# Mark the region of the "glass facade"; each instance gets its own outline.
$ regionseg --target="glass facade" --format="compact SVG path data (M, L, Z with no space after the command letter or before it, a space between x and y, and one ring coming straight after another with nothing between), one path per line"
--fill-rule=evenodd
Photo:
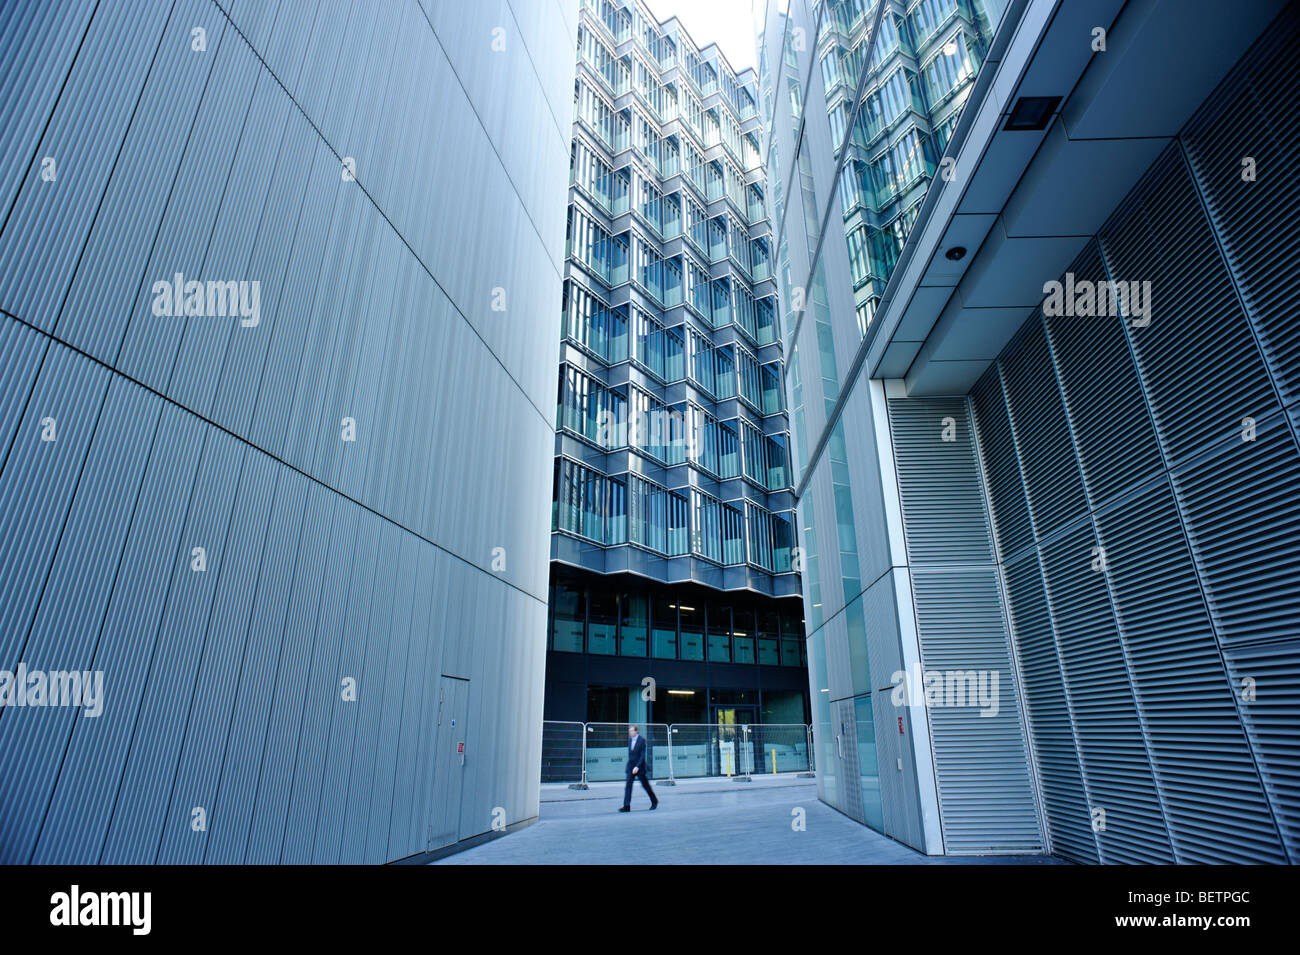
M780 596L798 593L781 347L753 73L736 76L713 46L701 50L674 25L667 33L639 3L586 0L580 10L562 324L562 355L556 404L557 452L553 489L554 556L598 572L616 571L635 561L639 570L666 580L682 576L667 565L680 557L692 562L686 576L727 589L741 587ZM623 37L635 41L616 56Z
M582 653L597 661L627 657L692 665L707 717L710 666L735 667L744 673L802 667L802 616L787 609L801 589L784 384L784 360L753 70L736 75L714 45L699 48L674 19L660 25L638 0L583 0L579 14L559 378L556 396L556 450L553 485L551 654ZM548 682L548 714L555 719L585 719L576 695L563 714ZM613 678L588 672L589 683L618 686ZM677 588L698 589L697 598L681 599ZM631 588L611 584L620 578L639 581ZM684 688L674 702L687 707Z
M1300 704L1294 634L1279 626L1298 606L1300 442L1294 309L1296 178L1255 175L1294 146L1293 100L1300 19L1294 4L1251 8L1250 23L1207 42L1235 50L1183 77L1199 94L1174 101L1150 89L1129 89L1100 109L1096 87L1075 80L1113 68L1116 51L1080 50L1056 113L1032 133L980 119L1008 114L1018 101L1016 78L1032 74L1060 34L1033 35L1016 5L990 0L775 0L758 4L759 85L784 333L819 796L852 817L929 853L1047 852L1088 863L1296 862L1295 750L1281 720ZM1116 144L1160 127L1149 147L1105 164L1106 196L1079 183L1092 143ZM1124 54L1143 64L1196 62L1179 43L1153 39ZM994 706L953 692L955 674L1001 679ZM994 230L954 242L971 195ZM1015 149L1028 157L994 202L986 191ZM1050 296L1052 286L1079 290L1063 311ZM1031 205L1047 212L1030 227L1014 213ZM1063 228L1061 209L1086 209ZM944 176L960 158L966 179ZM985 61L994 40L1007 58ZM1266 673L1273 698L1256 695ZM1070 124L1091 109L1092 127ZM1129 7L1109 27L1118 36Z

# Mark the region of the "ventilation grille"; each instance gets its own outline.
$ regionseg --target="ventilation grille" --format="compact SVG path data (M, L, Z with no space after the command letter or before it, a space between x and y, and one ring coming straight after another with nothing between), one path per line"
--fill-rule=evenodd
M1244 416L1263 418L1277 408L1275 395L1187 169L1175 144L1169 148L1099 234L1111 280L1151 282L1150 325L1128 329L1167 455L1175 462L1237 431Z
M1094 506L1100 505L1124 489L1150 477L1161 468L1160 455L1123 328L1123 317L1060 315L1045 319L1082 465L1085 483ZM1107 279L1096 243L1092 242L1071 268L1076 281L1101 282Z
M1002 368L1012 429L1020 452L1030 511L1037 536L1041 539L1075 518L1085 509L1085 496L1040 313L1036 313L1008 346L999 362Z
M1300 399L1300 286L1295 279L1300 267L1300 178L1296 170L1295 145L1300 139L1300 112L1293 107L1300 99L1300 72L1295 69L1295 51L1300 43L1300 6L1291 3L1265 33L1264 39L1243 61L1244 68L1236 72L1198 113L1183 135L1190 162L1201 184L1212 216L1223 226L1225 253L1240 281L1240 289L1258 329L1284 401L1288 406ZM1243 180L1244 159L1254 159L1254 181Z
M980 379L970 396L989 493L994 527L1003 560L1008 560L1033 543L1033 533L1009 421L1006 410L998 368L996 362Z
M1181 863L1285 862L1232 696L1167 482L1163 480L1098 519L1109 567L1108 576L1169 826Z

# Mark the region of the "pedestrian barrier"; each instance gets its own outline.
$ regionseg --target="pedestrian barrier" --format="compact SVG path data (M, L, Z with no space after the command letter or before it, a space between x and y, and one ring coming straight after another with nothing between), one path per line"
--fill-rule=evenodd
M756 774L814 773L815 769L811 727L805 724L649 724L635 724L646 739L650 778L671 784L676 778L729 777L744 780ZM585 788L591 782L624 780L630 723L544 721L543 730L541 782L570 784L571 788Z

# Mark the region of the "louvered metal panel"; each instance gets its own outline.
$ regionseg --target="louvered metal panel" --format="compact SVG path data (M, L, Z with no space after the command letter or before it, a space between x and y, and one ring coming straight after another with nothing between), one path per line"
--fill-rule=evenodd
M1033 531L1003 393L999 371L995 362L971 391L970 398L989 498L992 521L1002 559L1010 560L1033 543Z
M1069 686L1063 676L1052 620L1047 607L1038 554L1032 550L1015 563L1005 566L1004 575L1010 620L1017 652L1028 727L1033 746L1052 851L1071 859L1092 862L1099 861L1079 755L1069 701Z
M1123 317L1063 315L1044 319L1086 488L1094 508L1157 472L1163 465L1123 328ZM1096 242L1092 242L1070 268L1076 280L1096 283L1108 281Z
M1300 42L1300 7L1290 4L1184 130L1182 137L1192 169L1201 186L1212 218L1220 229L1220 239L1249 314L1261 338L1284 403L1290 405L1300 400L1300 289L1295 280L1300 264L1300 181L1295 172L1294 145L1300 138L1300 115L1288 105L1300 99L1300 76L1294 68L1294 52Z
M1285 861L1210 623L1168 483L1162 479L1098 517L1100 537L1106 549L1109 581L1167 822L1178 862L1201 863L1232 861L1248 864Z
M973 448L967 405L964 399L890 399L889 409L909 559L913 563L935 562L992 561L992 552Z
M1049 607L1055 625L1063 675L1068 685L1076 736L1092 802L1089 814L1104 810L1104 828L1096 831L1102 862L1174 862L1152 771L1140 716L1136 709L1130 673L1109 598L1103 570L1094 570L1098 544L1090 524L1068 532L1042 548L1043 571Z
M923 669L931 673L978 672L998 675L996 711L956 697L928 710L945 851L956 854L1042 851L1043 847L996 574L992 567L976 569L912 569L913 589Z
M1187 530L1204 583L1212 616L1223 645L1293 638L1300 615L1300 495L1300 459L1293 436L1280 414L1257 424L1254 440L1245 441L1238 435L1228 439L1215 451L1173 471L1175 492L1186 516Z
M1239 645L1225 649L1225 657L1240 704L1243 721L1249 732L1255 756L1292 864L1300 860L1300 739L1295 732L1300 713L1300 640L1292 639L1269 644Z
M1009 344L999 359L1011 428L1015 439L1027 493L1027 500L1036 536L1040 540L1078 517L1085 508L1084 491L1041 315L1036 313Z
M1108 273L1113 281L1151 283L1150 325L1127 329L1161 442L1172 464L1238 432L1244 415L1262 419L1277 410L1276 396L1178 145L1170 146L1098 234Z

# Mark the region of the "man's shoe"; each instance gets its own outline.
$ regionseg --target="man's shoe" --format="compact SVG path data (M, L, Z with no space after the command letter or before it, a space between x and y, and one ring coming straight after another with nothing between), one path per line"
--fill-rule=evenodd
M617 811L622 812L630 812L630 806L623 806Z
M656 810L659 804L658 801L654 801L656 802L653 802L650 808L651 811Z

